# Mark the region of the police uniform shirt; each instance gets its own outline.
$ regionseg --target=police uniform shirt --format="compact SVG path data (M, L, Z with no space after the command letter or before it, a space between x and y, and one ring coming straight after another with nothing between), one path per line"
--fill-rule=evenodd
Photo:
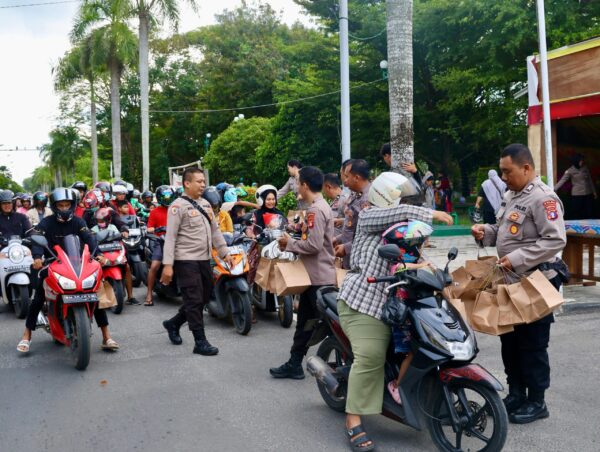
M344 268L349 268L351 252L352 252L352 244L354 237L358 220L359 214L362 210L370 206L368 199L369 190L371 185L367 184L361 192L353 192L346 202L344 213L344 222L341 234L336 237L337 244L343 244L345 249Z
M336 281L336 273L334 265L334 253L333 244L334 222L330 207L320 194L318 195L308 209L306 213L307 236L305 240L295 240L290 238L287 245L286 250L298 254L304 264L313 286L334 285Z
M216 221L210 204L205 199L201 198L195 201L207 214L211 222L188 201L181 196L169 206L167 217L167 227L165 235L165 243L163 253L163 265L173 265L174 261L207 261L211 259L212 246L216 248L220 257L225 257L228 253L227 246Z
M522 275L531 271L541 263L554 263L557 259L557 254L562 251L566 243L566 232L563 215L563 205L559 198L552 189L542 182L541 178L537 177L520 192L509 191L505 193L501 206L497 214L497 225L485 224L484 246L496 246L500 257L507 256L515 273ZM549 279L553 278L557 273L553 270L544 271L545 276Z

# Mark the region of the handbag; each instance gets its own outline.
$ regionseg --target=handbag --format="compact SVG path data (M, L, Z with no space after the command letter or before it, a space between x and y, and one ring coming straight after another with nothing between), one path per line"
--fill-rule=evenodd
M381 319L384 323L390 326L394 326L398 327L402 326L405 322L407 317L408 311L405 303L401 299L393 295L388 297L383 307Z

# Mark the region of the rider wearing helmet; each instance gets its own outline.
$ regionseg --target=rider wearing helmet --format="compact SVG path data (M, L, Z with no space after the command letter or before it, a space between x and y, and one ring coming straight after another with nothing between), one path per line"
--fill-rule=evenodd
M115 184L113 187L113 193L114 199L110 201L110 206L116 211L118 211L118 201L127 201L128 209L128 215L136 215L135 209L133 207L126 199L128 192L126 187L120 184L119 185Z
M99 189L103 192L105 202L109 203L111 196L111 187L110 183L104 181L100 181L95 184L94 187Z
M379 256L377 250L384 242L383 234L387 231L387 238L392 241L396 231L390 228L398 223L413 220L429 224L435 219L452 225L452 218L447 213L400 203L404 196L414 196L416 187L405 177L396 173L384 172L372 182L368 195L369 207L361 211L359 217L354 219L357 223L352 249L351 268L355 270L347 274L341 287L338 299L338 309L341 325L350 341L353 350L369 350L368 354L361 354L361 359L354 362L349 376L346 412L346 425L350 438L358 448L372 447L372 441L361 432L353 430L361 424L360 416L380 412L383 403L384 387L384 365L388 345L391 334L389 327L380 320L386 297L381 284L369 284L366 279L371 276L385 275L389 273L389 262ZM364 335L364 326L368 326L369 335Z
M87 225L91 230L97 223L95 216L96 211L101 208L107 207L103 192L100 189L96 188L87 193L83 201L85 207L85 211L82 217ZM128 237L128 227L119 217L115 211L111 208L109 208L111 219L111 223L122 233L124 237Z
M74 216L74 211L76 204L76 198L73 192L67 188L56 188L50 195L50 205L54 215L47 216L35 227L36 231L46 237L50 250L56 245L62 245L61 240L68 235L77 235L82 243L87 244L90 251L102 265L107 261L97 249L95 238L82 219ZM48 274L48 267L40 271L34 298L29 308L25 329L22 338L17 347L18 351L25 353L29 351L32 331L36 328L38 315L43 305L45 293L43 283ZM108 320L105 310L95 309L94 314L95 319L102 332L103 340L102 349L118 350L119 345L111 338L108 327ZM43 266L42 258L47 251L35 245L32 250L34 259L33 270L40 270Z
M33 196L33 207L27 213L28 218L33 226L37 225L42 219L53 214L51 210L48 206L47 208L48 201L48 197L47 193L40 191L36 191Z
M208 201L212 209L214 214L217 219L217 223L221 232L233 233L233 223L230 215L226 212L220 209L222 203L220 195L218 191L215 187L207 187L202 196L202 197Z
M111 208L104 207L97 210L94 216L96 220L96 225L92 229L93 232L97 233L103 230L107 230L118 233L119 232L116 226L110 223L112 222Z
M17 212L22 214L27 215L27 213L31 207L31 203L32 197L29 193L25 193L20 196L20 198L21 206L16 209Z
M71 185L71 188L78 191L79 197L79 201L75 210L75 215L82 218L85 211L84 200L87 190L87 184L82 181L77 181Z
M30 222L26 215L14 211L14 195L12 191L8 190L2 190L0 193L0 208L1 212L0 217L0 233L4 238L8 239L12 236L17 236L22 237L26 236L31 228Z
M171 186L163 185L156 188L156 198L159 205L150 211L147 226L147 233L159 236L163 236L166 232L168 208L175 198L175 193ZM162 263L163 251L163 241L152 241L152 248L151 265L148 273L147 282L147 292L144 306L153 306L153 290L157 274ZM157 228L162 228L158 232Z
M254 231L257 235L259 233L265 228L272 224L273 219L280 219L284 224L288 223L282 211L281 211L276 208L277 202L277 189L272 185L262 185L257 190L255 194L257 204L260 208L254 212L254 216L253 223L259 227Z

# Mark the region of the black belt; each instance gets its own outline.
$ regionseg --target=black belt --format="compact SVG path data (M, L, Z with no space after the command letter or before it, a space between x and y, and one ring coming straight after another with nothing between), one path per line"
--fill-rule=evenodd
M569 270L567 265L561 258L552 263L547 262L540 264L532 269L533 270L547 271L552 270L556 271L560 277L563 283L569 282L570 276Z

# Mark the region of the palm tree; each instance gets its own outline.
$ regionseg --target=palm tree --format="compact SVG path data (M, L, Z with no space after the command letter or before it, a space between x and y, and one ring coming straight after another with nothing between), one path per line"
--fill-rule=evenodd
M72 126L67 126L54 129L49 134L51 142L42 146L40 154L44 162L54 174L54 180L55 186L62 186L68 169L74 170L76 160L81 155L84 143L79 136L77 129ZM74 178L74 173L71 177Z
M413 0L387 0L387 27L388 61L389 103L390 117L390 142L392 153L392 165L395 170L401 171L400 164L414 161L413 101L413 63L412 22Z
M66 90L74 83L83 80L87 81L89 85L90 97L91 144L92 164L92 179L94 183L98 181L98 157L97 134L97 125L95 83L100 72L101 68L94 65L92 61L91 35L88 35L63 56L53 70L55 78L55 88L57 91Z
M133 0L133 8L139 19L139 67L141 110L142 144L143 190L148 190L149 186L149 78L149 65L148 61L149 47L149 33L150 25L155 23L161 19L166 19L172 23L176 29L179 22L179 8L176 0ZM195 0L188 0L188 2L196 11L196 4Z
M77 42L89 33L91 56L91 60L95 65L102 63L108 70L110 74L111 122L114 176L121 178L121 142L120 111L120 95L121 77L125 67L134 61L137 48L137 41L126 22L131 12L129 3L125 0L84 0L80 7L71 35L72 42Z

